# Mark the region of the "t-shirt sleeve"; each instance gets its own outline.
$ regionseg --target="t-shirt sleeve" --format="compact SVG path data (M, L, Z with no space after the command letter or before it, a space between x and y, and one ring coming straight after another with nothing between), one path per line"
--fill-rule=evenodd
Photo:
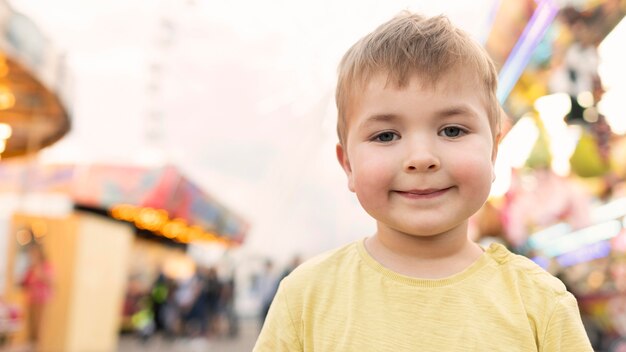
M555 307L549 319L543 344L541 346L540 351L549 352L565 351L570 352L593 352L593 350L583 325L576 300L572 294L568 292L557 299Z
M272 303L260 334L254 347L253 352L260 352L303 351L302 345L298 336L296 326L289 309L285 287L281 284Z

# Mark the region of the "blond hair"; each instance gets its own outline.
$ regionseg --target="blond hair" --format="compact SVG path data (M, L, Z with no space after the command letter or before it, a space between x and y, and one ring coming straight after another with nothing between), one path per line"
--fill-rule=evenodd
M337 130L340 142L344 145L346 136L346 111L351 100L373 75L381 72L388 74L388 83L392 83L403 89L408 83L412 75L419 74L423 78L422 82L430 82L434 86L440 77L461 65L465 69L473 71L478 82L485 93L487 111L494 140L500 132L500 106L496 98L497 74L495 66L485 50L465 32L453 26L445 16L425 17L404 11L355 43L344 55L339 66L336 93L336 101L338 112Z

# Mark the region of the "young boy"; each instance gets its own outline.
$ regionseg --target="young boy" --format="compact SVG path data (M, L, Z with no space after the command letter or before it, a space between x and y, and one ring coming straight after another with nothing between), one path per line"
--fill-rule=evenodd
M374 235L308 261L282 281L254 350L259 351L473 351L592 351L580 318L575 298L567 292L563 284L526 258L513 254L497 243L484 250L467 237L468 218L486 202L493 179L499 129L499 105L496 98L497 73L492 62L482 48L443 17L425 18L415 14L403 13L384 24L349 48L340 65L336 96L339 115L337 157L347 175L349 189L356 194L362 206L377 221L377 231Z

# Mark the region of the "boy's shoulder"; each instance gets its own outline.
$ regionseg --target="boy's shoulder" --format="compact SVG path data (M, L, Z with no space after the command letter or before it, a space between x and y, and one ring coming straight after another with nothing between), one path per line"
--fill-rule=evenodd
M487 250L491 255L492 259L498 264L503 275L513 280L518 285L523 288L527 288L538 293L553 296L559 296L568 292L565 285L558 279L530 259L524 256L510 252L507 248L500 244L493 243Z

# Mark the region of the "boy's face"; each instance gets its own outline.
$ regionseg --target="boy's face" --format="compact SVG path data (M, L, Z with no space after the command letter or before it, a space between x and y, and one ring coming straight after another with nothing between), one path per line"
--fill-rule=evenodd
M389 231L419 236L429 236L464 228L467 224L467 219L479 209L487 199L493 179L493 168L496 152L482 92L475 79L461 70L454 70L441 78L435 87L422 86L418 76L414 76L405 88L397 88L392 84L386 85L387 74L378 74L370 80L361 94L351 102L347 113L345 146L337 145L337 156L348 177L350 190L355 192L363 208L377 220L379 231Z

